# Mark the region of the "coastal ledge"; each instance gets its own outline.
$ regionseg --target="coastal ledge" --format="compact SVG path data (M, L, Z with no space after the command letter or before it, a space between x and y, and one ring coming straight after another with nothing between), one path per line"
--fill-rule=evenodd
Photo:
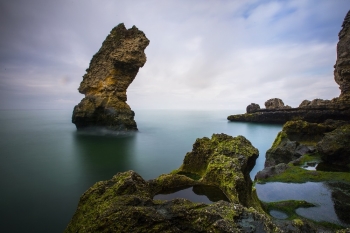
M310 122L319 123L323 122L328 119L339 120L346 120L350 119L350 105L336 105L332 106L323 107L307 108L299 108L277 109L262 109L255 111L257 112L243 114L231 115L226 118L230 121L247 122L268 123L272 123L283 124L289 121L302 120Z

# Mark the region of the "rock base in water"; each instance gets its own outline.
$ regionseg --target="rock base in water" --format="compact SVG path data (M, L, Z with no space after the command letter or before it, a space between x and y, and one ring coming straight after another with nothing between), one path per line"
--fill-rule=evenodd
M120 24L115 29L114 27L103 43L99 51L94 55L79 87L79 92L86 95L79 104L75 106L72 118L72 122L76 125L77 129L81 129L90 127L101 127L113 130L125 131L138 129L134 118L134 113L126 102L127 98L126 91L128 87L132 82L137 74L140 67L143 67L146 61L145 49L148 45L149 41L143 32L139 30L134 26L127 30L123 24Z

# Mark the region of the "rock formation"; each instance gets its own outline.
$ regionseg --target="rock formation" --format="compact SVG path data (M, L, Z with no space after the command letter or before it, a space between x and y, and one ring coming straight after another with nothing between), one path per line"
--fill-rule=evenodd
M342 28L339 34L339 41L337 45L337 58L334 71L334 78L341 91L340 96L329 100L316 99L311 101L305 100L300 104L298 108L290 108L289 106L285 106L282 100L275 98L265 102L266 109L262 109L244 114L232 115L227 117L228 120L233 121L261 122L264 123L283 123L294 120L303 120L311 122L323 122L328 119L341 120L346 120L350 119L350 41L350 10L346 16L343 23Z
M334 76L336 83L341 87L339 87L341 91L340 98L350 100L350 10L346 16L342 25L342 29L339 33L339 41L337 45L337 60L335 66L334 72Z
M343 165L350 164L350 123L345 125L341 126L330 132L326 133L324 137L317 144L317 150L320 154L322 159L327 163Z
M265 105L266 109L276 109L285 108L284 103L281 99L277 98L273 98L268 100L265 102Z
M93 57L80 85L79 92L86 95L79 104L75 106L72 118L72 122L76 125L77 129L88 127L103 127L114 130L120 130L124 131L131 130L137 130L137 126L134 120L134 113L126 102L127 98L126 91L128 87L132 82L137 74L140 67L143 67L146 61L145 49L148 45L149 41L143 32L139 30L134 26L127 30L123 24L120 24L112 29L99 50Z
M248 140L241 136L235 138L222 134L214 134L211 139L207 138L197 139L191 152L187 153L182 166L170 174L162 175L153 180L147 181L133 171L119 173L110 180L98 182L85 192L80 199L78 207L65 232L206 232L282 232L261 209L260 203L257 198L255 191L252 191L252 182L249 177L249 173L253 166L258 155L258 150L252 146ZM204 184L214 186L222 190L227 197L229 201L220 200L211 204L195 203L185 199L178 198L165 201L152 199L156 194L183 187L195 186L200 184Z
M257 111L260 110L260 106L258 104L252 103L251 104L247 106L246 111L248 113L252 113Z
M255 206L251 192L252 184L249 173L253 168L259 153L257 149L253 147L249 141L245 138L243 136L233 137L223 134L214 134L211 139L205 137L201 139L197 139L193 146L192 152L187 153L184 159L183 165L178 170L178 174L190 174L199 177L204 184L217 186L224 192L231 202L240 203L246 206Z

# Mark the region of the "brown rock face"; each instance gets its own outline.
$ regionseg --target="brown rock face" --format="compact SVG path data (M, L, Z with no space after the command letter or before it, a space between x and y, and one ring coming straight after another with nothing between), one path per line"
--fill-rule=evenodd
M149 41L143 32L139 30L134 26L130 29L126 29L123 23L112 29L112 30L103 43L99 51L94 55L79 87L79 92L86 95L79 104L75 106L72 118L72 122L76 125L77 129L88 127L101 126L109 129L125 131L130 130L137 130L137 126L134 120L134 113L126 102L127 98L126 91L128 87L132 82L137 74L140 67L143 67L146 61L145 49L148 45Z
M283 108L285 107L283 101L281 99L277 98L272 98L274 99L270 99L265 102L265 105L266 109L270 109Z
M257 111L261 109L260 108L259 104L251 103L251 104L247 106L246 111L248 113L252 113Z
M342 29L339 33L339 41L337 45L337 60L335 66L334 74L334 78L336 82L340 87L341 93L340 98L347 96L348 98L350 95L350 11L349 11L346 16L342 25Z

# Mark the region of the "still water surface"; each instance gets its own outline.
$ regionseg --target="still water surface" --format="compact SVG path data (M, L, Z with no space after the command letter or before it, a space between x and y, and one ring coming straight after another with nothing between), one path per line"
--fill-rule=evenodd
M254 169L251 174L252 177L263 168L265 152L271 145L276 135L281 129L282 125L265 125L250 123L236 123L227 121L226 117L235 112L229 111L187 111L165 110L136 110L136 120L139 130L136 134L130 135L109 136L98 134L84 134L76 132L75 125L71 123L71 111L63 110L1 110L0 118L0 232L62 232L71 218L75 210L81 194L97 181L109 179L118 172L129 170L134 170L147 179L152 179L163 173L168 173L180 166L186 153L191 150L196 138L209 137L214 133L225 133L233 136L244 135L260 152L260 156Z

